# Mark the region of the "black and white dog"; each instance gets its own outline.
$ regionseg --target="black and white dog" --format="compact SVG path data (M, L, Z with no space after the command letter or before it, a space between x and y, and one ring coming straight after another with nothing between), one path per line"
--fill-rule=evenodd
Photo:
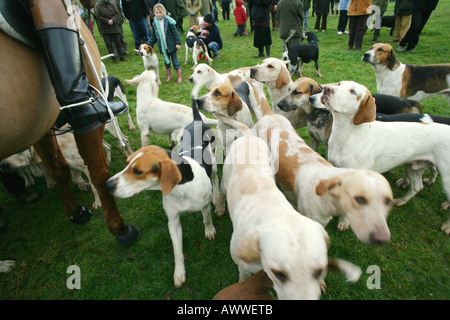
M186 55L185 62L186 65L188 61L188 55L189 51L193 51L193 60L194 66L190 69L194 69L198 64L198 58L199 54L203 53L208 61L210 66L212 65L212 60L209 55L207 46L201 38L198 38L202 31L201 27L197 25L193 25L188 31L185 42Z
M295 72L298 66L299 70L300 78L302 75L303 63L308 63L314 61L317 76L321 77L322 76L319 71L318 58L319 60L319 53L318 40L316 35L312 32L306 32L305 36L308 41L308 44L300 44L289 47L288 42L292 37L295 33L295 30L291 30L290 36L286 39L286 49L282 55L282 59L285 63L289 63L290 76L292 76Z

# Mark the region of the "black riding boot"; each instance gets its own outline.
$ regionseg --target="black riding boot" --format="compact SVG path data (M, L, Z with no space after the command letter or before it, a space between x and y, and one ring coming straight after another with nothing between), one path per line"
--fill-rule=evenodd
M70 29L60 28L48 28L37 30L37 35L40 48L50 76L50 79L55 90L57 99L62 108L57 124L63 124L67 122L70 124L75 133L82 133L93 130L103 124L112 120L110 116L105 102L90 91L81 54L78 32ZM122 102L108 102L115 116L128 110L128 106Z
M379 37L380 33L380 29L374 29L374 33L373 42L380 42Z
M263 57L264 57L264 53L263 49L264 51L263 47L259 47L258 50L258 55L255 55L254 58Z

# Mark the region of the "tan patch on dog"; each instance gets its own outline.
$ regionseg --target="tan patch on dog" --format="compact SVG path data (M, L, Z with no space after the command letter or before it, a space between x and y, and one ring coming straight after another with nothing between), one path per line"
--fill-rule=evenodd
M238 81L242 81L242 77L239 75L234 75L231 74L227 75L227 77L230 83L234 83Z
M353 124L358 125L365 122L371 122L375 120L376 114L376 109L375 100L372 96L370 92L367 90L366 94L362 99L358 94L358 100L361 99L360 106L353 119Z
M282 131L280 135L279 148L279 167L276 175L281 184L286 191L292 191L294 187L295 183L295 173L300 165L299 157L297 153L287 156L289 146L287 142L289 135L286 131ZM268 135L272 136L271 135L271 129L268 129ZM268 140L270 144L270 139L268 139Z

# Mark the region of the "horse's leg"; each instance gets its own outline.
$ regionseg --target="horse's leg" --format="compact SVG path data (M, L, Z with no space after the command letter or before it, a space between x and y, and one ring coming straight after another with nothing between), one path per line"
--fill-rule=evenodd
M51 129L48 135L45 136L33 146L38 153L49 174L54 180L58 186L62 195L65 214L69 216L72 222L80 224L86 223L92 215L87 208L78 205L74 198L71 188L71 178L70 169L57 143L56 136L55 138L54 133Z
M113 235L115 235L119 243L125 246L129 246L139 238L139 230L132 226L125 225L120 215L114 198L106 187L106 182L110 177L105 158L103 146L103 140L104 126L85 133L79 134L75 134L75 138L79 152L88 167L92 184L94 185L98 192L102 205L107 227Z

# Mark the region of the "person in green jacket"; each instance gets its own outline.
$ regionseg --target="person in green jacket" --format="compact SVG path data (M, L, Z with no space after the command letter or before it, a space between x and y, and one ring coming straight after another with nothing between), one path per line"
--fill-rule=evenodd
M291 46L301 43L302 37L302 31L304 15L302 0L280 0L277 7L278 16L279 36L282 40L283 50L284 51L286 47L286 40L289 36L292 29L296 30L295 34L289 41L288 45Z
M177 71L178 79L177 78L178 83L182 82L181 66L177 57L177 50L181 48L181 40L177 29L175 20L166 15L166 9L162 4L158 3L154 7L155 18L152 27L152 31L149 39L147 43L151 46L158 42L159 51L163 54L165 64L168 77L166 81L168 82L172 80L170 64L172 59L173 67Z

